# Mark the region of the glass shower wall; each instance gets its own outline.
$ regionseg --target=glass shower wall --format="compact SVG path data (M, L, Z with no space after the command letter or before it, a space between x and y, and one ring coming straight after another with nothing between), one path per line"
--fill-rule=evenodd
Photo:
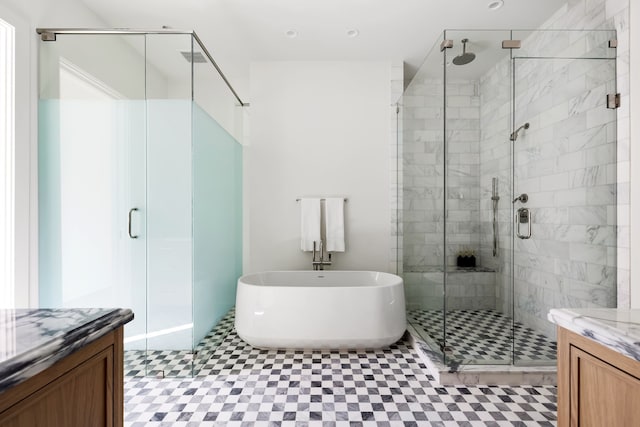
M206 350L215 347L233 327L233 317L237 280L242 273L242 147L238 141L242 138L243 120L242 107L219 74L211 72L212 64L201 47L194 43L192 124L193 237L193 279L194 345L198 367L210 357Z
M397 228L402 229L403 257L402 275L405 283L408 322L430 346L432 350L443 356L442 352L445 347L444 324L444 299L445 293L444 252L445 206L444 190L445 184L444 163L445 159L444 140L444 63L439 40L432 48L421 67L405 90L400 100L402 112L402 156L401 160L402 180L402 225Z
M39 170L40 266L40 306L45 307L131 307L136 319L125 328L125 366L130 375L193 376L198 360L205 360L233 323L221 321L234 305L236 281L242 272L242 187L241 104L203 53L192 33L149 33L125 35L100 31L100 33L58 34L56 40L40 43Z
M148 34L145 38L145 55L147 70L146 88L147 166L146 187L147 209L147 349L155 363L149 369L150 374L155 375L162 371L164 376L179 376L182 369L191 363L194 326L192 300L192 257L193 233L192 226L192 135L191 128L192 70L191 63L187 60L192 50L192 36L188 34ZM157 359L153 356L172 351L170 358Z
M545 317L552 307L614 307L616 303L616 110L607 108L608 95L616 93L615 60L615 31L565 31L447 30L443 35L445 50L433 49L404 92L402 141L403 163L403 276L405 280L409 323L447 364L512 364L531 365L556 363L555 330Z

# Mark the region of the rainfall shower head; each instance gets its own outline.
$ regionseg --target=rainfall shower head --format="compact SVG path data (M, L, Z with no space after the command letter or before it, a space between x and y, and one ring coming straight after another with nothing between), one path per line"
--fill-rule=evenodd
M192 63L206 63L207 61L203 54L201 52L193 51L194 52L188 51L180 51L181 54L187 62Z
M458 65L465 65L471 62L475 59L476 55L475 54L470 52L466 52L466 44L468 41L467 37L461 40L461 41L463 45L463 49L462 54L457 56L452 60L453 64Z
M519 131L523 129L529 129L530 125L528 122L521 126L515 131L510 135L510 141L515 141L517 140Z

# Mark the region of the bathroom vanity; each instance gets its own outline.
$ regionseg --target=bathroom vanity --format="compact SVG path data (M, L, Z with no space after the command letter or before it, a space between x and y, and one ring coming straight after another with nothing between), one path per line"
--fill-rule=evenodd
M635 426L640 418L640 310L606 309L552 309L548 315L549 320L558 325L558 426Z
M127 309L49 309L19 310L0 310L0 427L37 426L123 426L123 325L133 319L133 313Z

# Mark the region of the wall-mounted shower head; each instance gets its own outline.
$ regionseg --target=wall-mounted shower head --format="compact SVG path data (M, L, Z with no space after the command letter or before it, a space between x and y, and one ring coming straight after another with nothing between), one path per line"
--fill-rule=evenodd
M471 62L475 59L476 55L475 54L470 52L466 52L466 44L468 41L467 37L461 40L461 41L463 45L463 49L462 54L457 56L452 60L453 64L458 65L465 65Z
M517 140L519 131L523 129L529 129L530 125L528 122L523 125L519 127L519 128L510 135L510 139L511 141L515 141Z

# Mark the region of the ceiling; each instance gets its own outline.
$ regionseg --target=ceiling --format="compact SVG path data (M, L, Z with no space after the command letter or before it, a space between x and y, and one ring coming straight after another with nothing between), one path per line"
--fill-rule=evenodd
M118 28L156 29L166 26L176 29L195 30L243 100L249 101L249 66L252 61L360 60L401 61L405 62L405 80L412 77L436 41L441 39L443 29L535 29L564 4L564 0L504 0L504 7L494 11L488 9L489 0L109 0L81 0L111 27ZM357 29L360 34L352 39L346 34L349 29ZM292 29L298 32L297 38L286 37L285 32Z

